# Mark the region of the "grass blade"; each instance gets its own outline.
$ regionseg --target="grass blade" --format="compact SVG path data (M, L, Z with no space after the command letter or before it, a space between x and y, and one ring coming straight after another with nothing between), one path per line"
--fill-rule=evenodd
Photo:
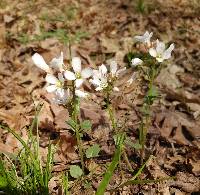
M8 131L9 132L14 135L15 138L19 141L20 141L20 142L26 150L30 153L31 153L30 149L26 143L20 136L21 135L19 135L13 130L8 127L4 126L0 124L0 128L1 128Z
M123 143L125 136L123 133L122 135L120 135L116 151L115 152L113 159L104 176L103 179L100 184L97 190L96 195L103 195L106 189L107 185L108 185L113 174L120 160L123 144Z
M68 177L68 173L66 172L67 173L63 173L62 178L62 183L64 194L65 195L69 195L69 190L68 192L69 186Z

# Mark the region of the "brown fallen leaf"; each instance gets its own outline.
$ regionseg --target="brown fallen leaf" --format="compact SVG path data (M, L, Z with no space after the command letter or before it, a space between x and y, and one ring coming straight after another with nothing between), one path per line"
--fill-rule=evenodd
M100 107L99 105L98 107L98 105L91 102L92 103L86 103L82 102L81 105L80 109L80 113L82 120L90 120L92 124L93 129L94 129L99 126L97 125L104 124L106 123L106 118L103 112Z
M191 174L182 172L178 172L176 175L176 181L173 182L172 186L174 186L180 188L184 191L190 193L195 192L199 192L200 188L200 179L196 177L195 177Z
M197 121L190 119L184 114L180 112L175 111L177 112L167 111L167 110L164 112L158 112L156 115L155 124L160 128L158 128L162 136L166 138L171 142L175 142L174 141L179 144L190 145L192 145L192 142L198 139L198 138L200 135L198 128L199 129Z

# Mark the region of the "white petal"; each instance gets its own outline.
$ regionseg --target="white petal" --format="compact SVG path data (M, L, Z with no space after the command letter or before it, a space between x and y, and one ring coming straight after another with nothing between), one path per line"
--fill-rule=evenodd
M114 61L113 60L110 64L110 71L113 76L116 74L117 70L118 66L117 68L117 63Z
M105 65L103 64L99 67L99 71L101 75L103 75L107 74L107 69Z
M75 73L80 73L81 71L81 61L79 57L76 57L72 58L72 66Z
M56 92L58 96L59 95L61 97L63 97L65 94L65 90L62 88L57 88Z
M153 32L149 33L147 30L142 36L136 36L133 38L137 39L135 40L143 43L147 43L150 44L150 40L153 35Z
M90 68L87 68L83 69L81 73L81 77L87 79L85 78L89 78L92 74L92 69Z
M166 50L165 51L163 54L163 58L165 59L169 59L171 57L171 53L174 48L174 44L171 44L169 48Z
M134 37L136 41L143 42L143 36L134 36Z
M94 70L92 71L93 77L99 78L100 77L101 77L99 70Z
M81 98L84 98L88 96L88 93L86 93L80 90L75 90L76 97L77 96Z
M134 79L132 78L131 78L127 81L128 85L131 85L133 83Z
M136 80L136 74L138 73L134 72L131 77L127 82L130 86L133 82L134 81Z
M118 76L118 75L125 71L126 69L126 67L119 69L116 73L117 78Z
M148 38L147 38L146 42L149 48L151 45L151 41L150 40L153 35L153 32L152 32L148 34ZM147 30L147 32L148 32L148 31Z
M149 39L153 36L153 32L149 33L150 32L146 31L143 36L144 37L146 42L151 40Z
M114 91L115 91L119 92L119 88L118 87L114 87L113 90Z
M64 82L64 78L62 73L58 73L58 78L60 82L61 80L62 84Z
M102 87L98 87L94 90L99 91L103 90L103 88Z
M61 55L57 58L53 58L51 62L50 61L50 66L59 70L61 71L65 70L63 68L63 52L61 52Z
M150 48L149 50L149 54L153 57L156 57L157 56L157 52L154 48Z
M153 32L152 32L150 33L149 34L150 39L153 35ZM147 32L148 32L148 31L147 30Z
M76 79L75 82L75 86L78 88L81 86L84 80L82 79Z
M75 80L76 78L74 73L70 71L67 71L67 69L64 73L65 78L68 80Z
M47 72L50 72L50 68L46 63L42 56L37 53L35 53L32 57L32 59L36 66Z
M163 53L165 49L165 43L161 42L158 40L157 39L157 43L156 50L158 54L163 54Z
M48 83L53 84L55 84L59 81L58 80L55 76L51 74L47 74L45 78Z
M56 90L55 93L55 98L53 98L54 102L54 103L61 104L66 104L68 98L70 97L68 91L69 89L66 90L62 89L61 90L60 88Z
M101 81L98 79L91 79L89 80L93 85L98 86L102 85L101 84Z
M144 62L142 60L138 58L135 58L131 60L132 65L131 63L132 66L136 66L142 64Z
M57 89L56 85L50 85L46 87L46 90L50 93L56 91L54 90L58 90Z

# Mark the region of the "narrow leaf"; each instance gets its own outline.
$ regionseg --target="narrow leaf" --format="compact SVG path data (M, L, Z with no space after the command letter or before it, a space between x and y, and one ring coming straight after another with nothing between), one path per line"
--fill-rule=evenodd
M116 149L113 159L104 176L99 186L98 187L96 194L97 195L104 195L104 193L108 184L109 184L111 178L120 160L122 148L123 147L123 143L125 135L124 134L120 134L122 135L118 138L117 144L118 143L121 145L117 145L117 149Z

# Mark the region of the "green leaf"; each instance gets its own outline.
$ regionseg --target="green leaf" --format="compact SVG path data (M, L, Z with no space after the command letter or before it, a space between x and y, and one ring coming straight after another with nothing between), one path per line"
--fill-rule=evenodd
M131 147L135 149L141 149L142 148L141 143L140 145L138 139L135 143L133 142L132 141L128 136L125 141L126 144Z
M152 105L154 101L158 96L158 92L155 86L152 86L148 91L146 96L145 97L145 103L149 104L147 105Z
M124 142L124 140L120 138L123 136L125 137L126 136L122 134L124 133L119 133L115 135L114 134L113 138L116 146L118 146L122 144L121 142Z
M92 184L90 181L85 180L84 183L84 188L87 189L91 188Z
M70 175L75 178L77 178L81 177L81 176L83 173L82 169L77 165L71 165L70 168Z
M116 190L116 189L120 188L129 184L129 185L133 182L134 184L134 181L145 181L143 180L134 180L140 175L147 164L153 157L152 154L147 161L142 165L132 178L126 182L125 182L121 184L116 188L113 190L110 191L112 192ZM136 182L135 184L140 184Z
M84 120L81 124L81 129L88 130L90 130L92 126L91 122L88 120Z
M6 178L2 177L0 177L0 188L5 188L8 184Z
M105 191L107 186L109 183L111 178L114 173L114 172L117 167L121 157L121 152L123 147L124 137L125 139L125 134L121 134L118 138L118 141L119 145L117 145L114 156L112 160L112 161L107 169L107 170L104 176L103 177L103 178L97 189L96 195L103 195Z
M86 157L88 158L97 157L100 151L100 148L98 144L94 144L93 146L89 147L86 151Z
M148 96L153 97L157 97L158 96L158 92L155 86L153 86L149 89L148 94Z
M79 133L80 138L83 138L83 133Z
M69 120L65 122L71 127L74 132L76 128L76 124L77 125L75 121L71 119L69 119Z

